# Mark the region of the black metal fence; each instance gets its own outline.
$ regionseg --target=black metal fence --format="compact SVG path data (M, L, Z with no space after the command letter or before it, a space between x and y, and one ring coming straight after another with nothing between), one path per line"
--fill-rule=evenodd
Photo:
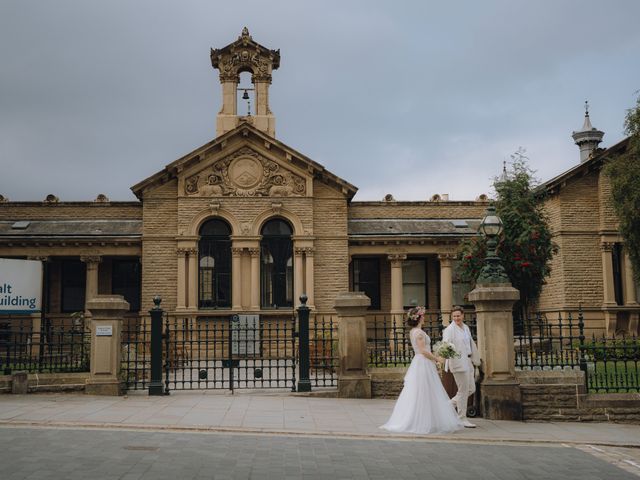
M373 315L367 318L367 345L369 356L369 365L375 367L386 367L405 366L409 364L414 354L409 336L410 328L406 326L404 315ZM422 328L429 336L432 347L436 342L441 341L444 328L441 313L426 313ZM464 322L469 326L473 339L477 338L476 318L474 313L465 313Z
M0 374L9 375L17 371L26 371L30 373L54 373L89 372L90 334L85 328L85 323L83 315L77 315L70 318L52 320L44 317L39 327L32 317L0 318Z
M317 315L310 324L309 346L310 368L310 381L312 386L319 387L333 387L337 386L337 375L339 367L338 348L338 340L337 321L334 321L335 317L331 315Z
M151 363L150 342L151 338L150 329L150 320L147 316L139 319L130 319L124 322L122 334L121 367L121 380L124 390L130 390L147 389L150 381L150 367Z
M616 393L640 391L640 341L636 335L609 335L593 333L587 337L583 314L580 309L577 314L569 313L537 314L516 327L519 333L515 337L515 352L516 368L524 370L544 370L577 369L584 371L587 390L592 393Z

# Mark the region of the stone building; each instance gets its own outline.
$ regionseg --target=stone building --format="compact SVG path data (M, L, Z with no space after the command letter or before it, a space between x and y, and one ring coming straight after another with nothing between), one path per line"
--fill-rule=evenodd
M268 103L273 71L279 67L280 53L257 44L245 29L235 42L210 53L213 67L219 71L223 105L218 115L216 137L131 187L138 202L112 202L101 194L92 202L63 202L51 194L42 202L0 202L0 257L43 259L45 266L45 313L53 321L85 309L85 302L96 294L121 293L129 302L133 319L151 309L153 296L161 294L165 310L191 318L223 316L242 311L267 316L292 312L303 292L315 314L333 315L334 300L339 291L362 290L372 299L371 314L399 315L413 304L427 305L428 310L448 313L453 304L464 304L469 286L459 281L455 271L456 255L460 241L474 234L489 202L484 195L474 201L449 201L445 195L418 202L395 201L389 194L383 201L353 201L358 188L276 138L274 117ZM624 143L590 156L581 164L544 184L549 193L547 204L560 248L549 283L539 305L547 311L575 310L581 301L593 321L612 329L637 329L638 307L628 265L611 209L607 205L607 186L599 171L604 157L624 147ZM238 114L238 99L240 74L247 72L251 75L254 110L245 116Z

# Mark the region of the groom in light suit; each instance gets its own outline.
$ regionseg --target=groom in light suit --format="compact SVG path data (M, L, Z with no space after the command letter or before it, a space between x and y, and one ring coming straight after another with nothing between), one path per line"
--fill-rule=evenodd
M460 353L460 358L447 359L445 363L445 371L451 371L454 377L457 388L457 393L451 401L456 408L464 426L468 428L472 428L476 427L466 417L468 397L475 392L474 363L479 363L479 356L476 344L473 340L469 328L464 322L464 313L462 307L456 306L451 313L452 322L446 328L443 333L443 341L447 341L453 344L457 352Z

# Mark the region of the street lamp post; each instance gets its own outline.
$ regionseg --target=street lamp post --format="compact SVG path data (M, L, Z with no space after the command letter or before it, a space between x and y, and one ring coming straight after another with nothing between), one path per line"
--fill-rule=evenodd
M496 252L499 237L503 230L503 224L500 218L496 213L495 206L489 206L480 226L480 231L487 239L487 253L484 265L475 283L484 285L489 284L501 284L510 283L509 279L499 257Z

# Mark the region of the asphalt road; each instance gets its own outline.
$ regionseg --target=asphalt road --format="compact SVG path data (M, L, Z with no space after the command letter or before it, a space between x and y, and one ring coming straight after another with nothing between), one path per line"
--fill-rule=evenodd
M358 439L323 436L252 434L162 432L113 429L77 429L0 427L0 476L3 480L26 479L154 479L350 479L502 479L506 480L527 479L638 479L636 475L617 467L604 449L597 455L586 446L577 448L560 444L532 445L448 442L417 439L412 440Z

